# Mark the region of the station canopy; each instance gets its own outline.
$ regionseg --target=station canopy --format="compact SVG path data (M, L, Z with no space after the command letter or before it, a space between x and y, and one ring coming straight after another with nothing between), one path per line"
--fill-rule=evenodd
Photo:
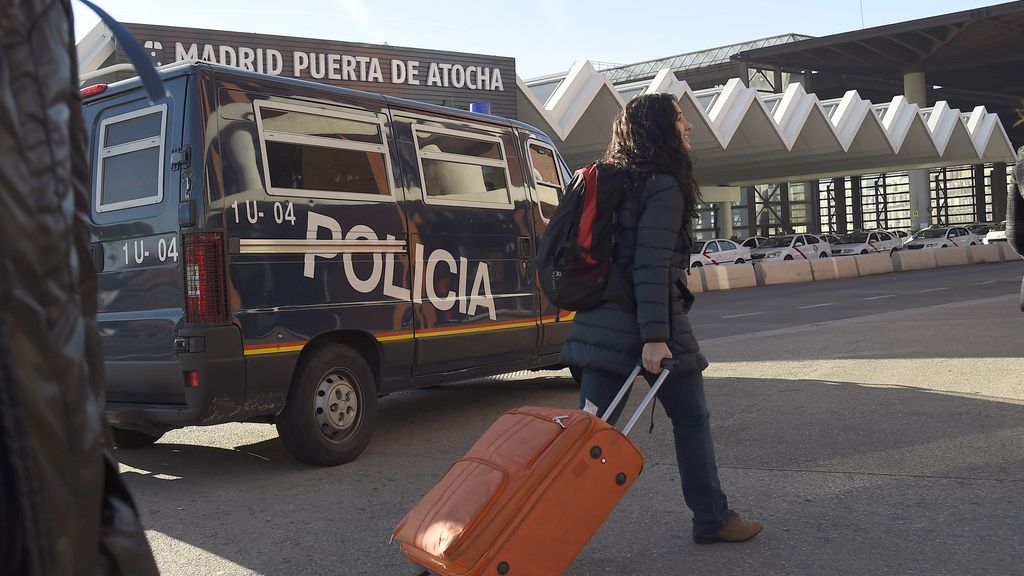
M1014 151L999 117L982 106L960 111L942 101L923 109L899 95L886 102L870 102L851 89L839 98L821 100L793 82L781 94L761 93L735 78L718 87L694 91L667 66L644 85L615 85L588 61L577 62L560 81L543 80L527 82L518 78L518 118L546 131L553 138L572 169L600 158L610 141L612 120L623 108L628 98L640 93L671 93L678 99L685 116L694 126L691 136L696 176L701 185L735 186L936 167L1013 161Z
M751 47L736 51L730 58L753 66L770 66L789 71L815 71L876 80L900 81L904 73L919 72L926 74L929 91L950 100L959 97L987 98L1008 103L1011 109L1019 106L1024 95L1024 1L1015 1L953 13L815 38L802 38L793 42ZM984 102L991 108L995 101Z

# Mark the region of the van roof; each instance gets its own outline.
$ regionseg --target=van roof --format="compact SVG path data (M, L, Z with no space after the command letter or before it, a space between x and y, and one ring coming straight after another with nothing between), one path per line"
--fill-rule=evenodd
M553 146L553 142L548 135L538 128L520 121L503 117L473 112L361 90L346 88L294 78L270 75L228 66L195 60L185 60L156 68L158 74L163 80L195 73L200 70L207 70L216 76L230 76L261 80L276 83L303 87L319 91L354 96L371 99L428 112L472 120L496 123L519 128L527 131ZM107 98L122 93L141 89L141 81L137 76L110 84L107 90L100 94L85 98L84 103Z

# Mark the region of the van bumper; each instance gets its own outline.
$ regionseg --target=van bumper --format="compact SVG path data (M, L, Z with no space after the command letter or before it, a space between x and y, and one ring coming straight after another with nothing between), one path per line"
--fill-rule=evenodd
M183 403L154 403L106 402L106 416L113 426L154 434L161 433L171 428L194 425L218 424L239 419L245 402L246 375L241 336L238 327L230 326L179 329L176 340L184 343L185 350L178 350L177 358L180 366ZM189 372L196 372L199 386L189 386Z

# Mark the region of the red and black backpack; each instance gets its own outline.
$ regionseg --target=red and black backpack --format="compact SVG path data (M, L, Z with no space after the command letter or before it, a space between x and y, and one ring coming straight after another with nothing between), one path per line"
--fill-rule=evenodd
M624 172L606 164L593 163L576 171L538 244L537 269L539 284L551 303L564 310L583 311L597 307L601 302L611 273L617 210L622 194L623 184L620 180L627 177Z

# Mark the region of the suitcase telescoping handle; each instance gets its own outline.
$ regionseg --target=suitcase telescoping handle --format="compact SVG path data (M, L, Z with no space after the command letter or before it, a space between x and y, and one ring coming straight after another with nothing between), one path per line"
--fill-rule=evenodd
M679 361L669 358L662 361L662 367L663 369L650 389L644 397L634 413L622 430L622 434L627 436L659 389L670 374L669 367L674 367ZM626 395L636 378L642 370L642 366L638 364L627 378L625 382L601 418L606 421L610 418L616 408Z

